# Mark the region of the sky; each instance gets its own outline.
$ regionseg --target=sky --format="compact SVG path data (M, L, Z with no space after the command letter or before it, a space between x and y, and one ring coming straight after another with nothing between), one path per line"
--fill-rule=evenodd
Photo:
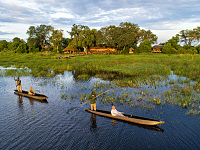
M62 29L66 39L70 37L67 31L70 31L73 24L89 26L92 30L94 28L99 30L101 27L105 27L111 25L119 26L120 22L130 22L138 25L141 29L150 30L158 36L158 43L166 42L182 30L193 29L200 25L200 0L0 0L0 40L4 40L11 41L14 37L18 37L26 41L28 37L26 33L30 26L38 26L42 24L50 25L56 29Z

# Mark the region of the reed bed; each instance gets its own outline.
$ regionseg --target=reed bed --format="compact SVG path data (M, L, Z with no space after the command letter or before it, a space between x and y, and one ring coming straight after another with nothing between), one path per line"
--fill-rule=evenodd
M67 59L58 59L61 54L47 53L32 53L28 54L6 53L0 53L0 66L9 67L13 65L18 68L22 68L26 67L32 70L31 71L30 74L34 76L44 76L51 77L56 75L65 71L78 70L79 74L88 74L81 77L85 78L87 75L94 76L100 76L103 74L108 74L109 78L112 79L126 77L143 77L145 78L151 75L158 75L165 76L169 75L171 71L180 76L184 76L192 80L200 82L200 55L176 55L154 54L149 54L127 55L103 55L99 54L93 55L80 56ZM21 75L24 75L22 71ZM9 73L5 74L9 76Z
M111 91L103 95L98 98L102 105L125 105L130 108L141 109L148 111L152 111L157 107L162 107L166 105L181 107L186 110L186 114L195 115L200 114L200 55L175 55L153 54L125 55L90 55L75 57L68 59L58 59L59 54L47 53L25 54L1 53L0 58L0 66L7 67L13 66L19 68L15 70L9 69L0 72L1 76L22 76L30 75L38 77L53 77L59 74L63 74L66 70L71 71L74 76L75 80L71 89L65 83L59 84L55 80L50 83L62 89L61 99L65 100L70 103L77 101L82 103L88 100L88 97L92 90L99 94L111 88ZM101 78L107 80L107 82L97 83L97 82L90 85L79 84L78 80L86 81L93 77ZM173 74L179 75L177 79L171 78L169 77L173 70ZM41 86L50 84L44 81Z

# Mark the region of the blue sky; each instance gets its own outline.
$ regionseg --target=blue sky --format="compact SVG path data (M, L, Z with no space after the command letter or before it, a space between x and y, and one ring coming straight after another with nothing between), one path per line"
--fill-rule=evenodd
M89 26L91 28L99 29L106 26L113 25L117 26L122 22L129 22L137 24L142 29L150 30L158 36L158 43L166 41L177 34L182 30L195 28L200 25L200 4L199 0L0 0L0 39L12 40L15 36L26 40L28 36L26 32L30 26L38 26L42 24L50 25L57 29L64 29L64 37L69 37L67 31L70 31L73 24L80 24Z

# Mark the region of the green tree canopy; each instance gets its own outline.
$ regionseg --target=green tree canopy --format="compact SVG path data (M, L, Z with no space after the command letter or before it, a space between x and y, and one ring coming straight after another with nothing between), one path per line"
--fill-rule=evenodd
M178 34L177 33L175 37L174 35L171 39L169 39L167 43L170 43L172 47L176 49L177 51L179 49L180 45L179 46L180 38L179 40L180 35Z
M89 27L81 25L76 25L74 24L71 30L71 32L67 32L71 35L72 39L72 40L69 44L70 46L75 47L84 47L85 49L86 54L91 46L95 46L96 44L96 31L97 33L96 29L92 29L92 31Z
M26 53L27 52L26 48L26 44L24 43L20 43L16 50L17 53Z
M50 42L53 43L53 44L56 48L58 54L59 51L59 46L60 48L63 41L63 30L52 30L53 32L51 37L50 38Z
M141 53L142 52L146 52L151 51L152 46L151 48L151 43L149 39L145 39L142 43L141 42L138 48L139 52Z
M176 49L172 47L171 43L166 43L168 44L165 44L162 50L162 53L167 54L176 54L177 52L177 50Z
M8 48L8 42L5 40L1 40L0 43L0 51L4 51L3 50Z
M114 26L104 27L100 29L97 33L97 45L105 44L113 47L118 48L123 47L121 48L125 49L127 45L129 47L139 44L138 43L144 42L143 41L148 39L151 43L151 44L155 44L157 41L157 36L153 34L150 30L145 31L143 28L142 30L137 26L139 25L128 22L123 22L121 23L120 23L119 27Z
M34 39L35 39L36 42L39 42L39 44L43 50L45 46L45 45L49 43L49 40L50 34L53 29L53 27L51 26L41 25L36 27L34 26L30 26L26 33L29 35L29 38Z

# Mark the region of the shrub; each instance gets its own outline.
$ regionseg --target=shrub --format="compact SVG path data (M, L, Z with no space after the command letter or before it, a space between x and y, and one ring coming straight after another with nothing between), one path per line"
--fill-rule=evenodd
M163 53L166 54L176 54L177 52L177 50L171 46L171 43L166 43L168 44L165 44L162 50Z
M150 51L152 47L151 46L151 42L147 39L145 40L141 43L140 44L138 48L139 52L146 52Z
M26 53L27 52L26 48L26 44L22 43L20 44L19 44L18 48L16 50L17 53Z

